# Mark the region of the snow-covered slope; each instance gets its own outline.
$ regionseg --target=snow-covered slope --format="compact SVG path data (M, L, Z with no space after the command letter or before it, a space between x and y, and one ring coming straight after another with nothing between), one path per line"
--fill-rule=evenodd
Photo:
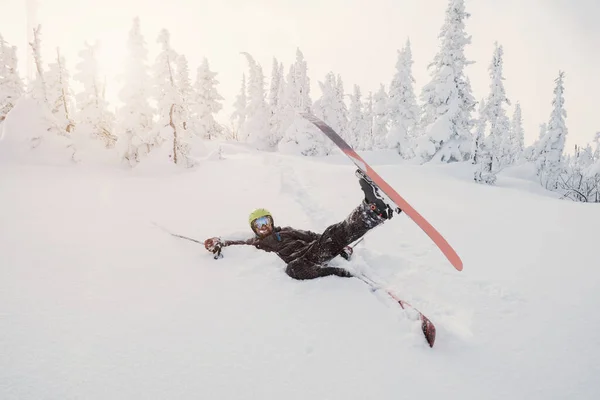
M470 182L470 165L398 165L388 153L368 153L364 158L447 238L464 260L464 270L458 273L408 217L400 215L368 234L357 248L352 263L337 258L333 263L371 275L428 315L438 328L437 345L429 349L416 322L408 320L399 308L358 280L331 277L308 281L294 281L284 273L285 264L275 256L249 247L226 247L223 259L215 260L202 246L170 236L153 224L202 240L210 236L251 235L246 216L257 206L272 210L277 224L319 231L345 217L363 198L351 164L342 156L311 158L254 152L242 146L223 145L223 161L210 156L193 170L146 168L131 171L89 166L31 165L0 160L0 398L5 399L435 399L600 399L600 317L600 280L598 249L599 206L558 200L520 178L522 171L500 177L496 188Z

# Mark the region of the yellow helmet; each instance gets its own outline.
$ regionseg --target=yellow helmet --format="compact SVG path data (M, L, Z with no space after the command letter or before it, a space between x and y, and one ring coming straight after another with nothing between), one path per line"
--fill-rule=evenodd
M249 223L251 228L255 233L254 221L262 217L268 217L272 226L274 225L273 218L270 212L267 210L263 208L258 208L260 209L255 209L249 216Z

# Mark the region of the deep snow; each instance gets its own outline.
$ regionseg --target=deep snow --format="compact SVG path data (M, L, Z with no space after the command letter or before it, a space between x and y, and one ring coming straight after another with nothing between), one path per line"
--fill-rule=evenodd
M6 131L0 149L0 398L5 399L363 399L600 399L600 347L598 230L600 214L599 206L560 200L531 181L528 166L515 167L500 176L495 187L472 183L472 165L403 165L389 152L365 153L365 160L444 235L464 260L464 270L458 273L417 226L402 214L368 234L349 263L339 258L332 262L373 276L426 314L439 330L435 347L429 349L417 323L406 318L399 307L358 280L333 277L297 282L284 274L285 264L275 256L246 246L225 248L223 259L215 260L202 246L172 237L152 224L202 240L211 236L251 235L246 216L257 206L272 210L277 224L319 231L345 217L363 198L351 163L342 155L312 158L259 152L240 144L222 144L223 159L209 155L218 144L209 142L197 167L191 171L151 164L134 170L103 165L72 166L16 157Z

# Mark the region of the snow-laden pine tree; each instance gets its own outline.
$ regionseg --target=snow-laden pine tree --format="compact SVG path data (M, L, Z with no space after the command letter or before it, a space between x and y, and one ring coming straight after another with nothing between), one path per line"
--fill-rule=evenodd
M104 88L100 80L96 56L99 45L97 43L92 45L85 41L83 50L78 53L80 60L76 65L76 71L72 78L81 84L82 90L75 95L76 103L76 118L77 133L79 144L83 144L89 140L101 142L105 148L113 148L117 138L112 132L112 117L108 109L108 105L104 97Z
M476 104L472 94L470 82L464 71L465 67L472 63L465 58L465 46L471 42L471 38L465 34L465 21L470 15L465 10L464 0L449 0L444 23L440 32L441 46L433 61L430 65L433 69L431 81L423 87L421 96L422 104L421 135L417 141L416 155L424 161L439 161L443 162L464 161L469 159L472 145L472 137L471 130L474 124L471 114Z
M50 109L56 121L59 128L63 131L69 133L75 128L74 117L74 94L70 86L70 75L66 67L65 60L61 54L59 48L57 48L57 55L56 62L49 64L49 68L46 74L47 96Z
M364 113L365 128L364 147L365 150L373 150L373 124L374 120L373 101L373 96L371 91L366 99L363 105Z
M308 68L302 52L297 47L296 54L296 59L294 63L290 68L287 78L285 97L284 101L286 106L291 109L292 113L299 112L307 112L311 110L312 104L312 100L310 94L310 80L308 76ZM288 115L288 119L293 118ZM291 121L283 121L287 123Z
M524 150L524 133L522 115L522 111L519 102L516 102L514 112L512 117L510 133L511 141L510 139L511 147L509 162L511 164L518 162L522 159Z
M155 61L154 70L154 90L157 106L158 122L153 134L152 144L160 147L165 143L170 149L168 157L176 164L189 168L195 164L189 156L191 150L187 130L183 128L185 120L184 99L177 85L178 78L176 68L178 54L170 46L170 34L167 29L162 29L157 39L161 49Z
M175 78L175 84L179 94L181 103L174 110L179 127L184 131L188 129L191 121L191 107L195 97L190 77L190 73L187 58L183 55L178 55L176 59L175 66L176 73Z
M388 103L389 99L383 84L380 84L380 88L373 97L373 127L372 132L373 140L373 149L383 149L388 147L386 142L389 129L389 111Z
M349 145L358 150L366 150L370 139L363 107L362 94L359 86L354 84L354 90L350 100L349 118L348 127L349 136L352 141Z
M540 144L544 138L547 132L547 124L542 122L539 126L539 130L538 137L531 145L526 147L523 153L524 159L530 162L536 162L536 161L540 154Z
M45 107L49 107L47 99L45 77L41 52L41 25L38 25L34 30L33 37L33 41L29 43L32 52L36 70L35 77L30 83L29 81L27 91L33 99L37 100L39 104Z
M488 68L491 81L490 84L490 92L487 99L486 106L486 114L490 127L489 140L492 159L492 171L497 172L509 164L512 147L510 135L510 122L503 104L510 105L510 101L507 97L503 82L503 47L495 43L495 48L491 63Z
M342 97L340 96L340 92L337 79L333 72L329 72L323 81L318 81L321 92L321 96L313 103L313 113L322 120L347 141L350 141L346 132L347 120L347 109ZM323 146L327 146L328 142L323 142ZM316 138L321 144L320 137ZM325 149L328 153L330 148Z
M387 141L389 148L395 149L405 159L414 157L414 140L417 136L416 129L418 125L419 113L414 87L415 80L412 74L412 53L409 40L408 39L405 46L398 54L396 65L396 71L390 85L388 107L389 123L390 123Z
M487 120L485 100L481 99L479 103L479 112L478 117L476 121L476 128L473 142L472 155L471 157L472 163L477 165L480 161L480 156L486 135Z
M221 102L223 98L219 93L217 89L219 82L216 78L217 73L210 70L209 63L205 56L202 63L197 70L196 81L194 86L196 97L193 107L193 111L195 127L195 133L200 137L210 140L222 136L223 129L216 121L215 116L222 108Z
M313 103L310 94L310 80L308 76L308 68L302 52L297 47L296 54L296 60L290 67L286 78L284 94L279 100L281 104L280 111L281 130L283 133L280 142L284 147L277 147L283 151L290 151L295 148L294 152L307 155L312 154L328 153L328 149L321 149L317 151L313 148L314 143L311 144L315 127L297 114L313 110Z
M15 105L17 101L23 94L24 90L24 86L18 72L18 62L16 48L15 46L10 46L3 38L0 34L0 121L3 121L8 113Z
M589 174L590 168L594 162L594 154L591 145L589 144L585 147L575 145L574 154L565 156L563 160L564 167L562 172L558 181L558 187L563 194L563 198L567 198L581 202L596 202L600 201L600 175Z
M559 176L563 169L563 155L566 138L568 131L565 120L567 115L565 108L564 89L564 72L560 71L558 77L555 81L554 98L552 102L553 107L547 127L547 132L538 145L538 156L536 162L538 176L542 185L548 189L553 190L557 188Z
M494 184L496 181L496 171L494 171L492 167L493 161L493 141L491 137L485 135L488 119L485 101L482 99L479 104L479 115L476 124L476 131L473 146L473 151L472 161L475 165L474 180L480 183Z
M265 86L265 79L261 65L255 61L253 57L247 52L242 52L249 64L249 75L247 91L248 95L247 99L246 114L246 119L242 135L248 143L252 144L255 148L262 150L266 150L270 148L269 137L270 137L269 122L269 113L266 101Z
M278 62L276 58L273 58L273 62L271 75L271 79L268 96L269 115L270 135L270 145L275 146L280 141L283 136L282 125L282 115L281 110L283 109L284 101L282 94L284 93L285 84L283 74L283 65Z
M140 162L142 156L149 152L148 137L153 128L154 110L148 101L152 93L148 61L148 52L145 41L140 28L140 20L136 17L133 21L133 25L129 32L127 44L128 53L123 76L124 83L119 93L119 97L123 104L118 111L116 129L119 133L119 152L130 166L134 166Z
M346 99L345 93L344 84L340 74L337 74L336 81L335 89L335 93L337 101L337 110L339 116L340 126L339 131L337 131L341 137L346 139L351 140L347 132L347 129L349 117L349 113L348 108L346 104L345 97Z
M595 151L593 152L590 164L581 171L584 177L588 182L591 192L588 196L587 201L590 202L600 203L600 132L597 132L594 139L595 147Z
M236 97L236 100L233 106L233 111L230 118L230 121L232 125L232 135L234 139L239 140L245 140L246 138L241 136L242 132L244 132L244 126L246 122L247 108L247 90L246 77L244 73L242 76L241 88Z
M286 130L284 136L278 145L279 151L287 153L301 154L307 156L319 156L329 154L330 149L324 139L324 135L312 126L304 119L297 116ZM329 125L335 130L339 129L339 119L337 101L335 90L335 75L331 72L327 74L324 82L318 82L322 93L321 97L316 100L312 106L313 113ZM288 81L286 85L286 99L289 98L290 88L290 79L295 79L294 66L292 64L288 77ZM285 112L291 112L292 108L287 104Z

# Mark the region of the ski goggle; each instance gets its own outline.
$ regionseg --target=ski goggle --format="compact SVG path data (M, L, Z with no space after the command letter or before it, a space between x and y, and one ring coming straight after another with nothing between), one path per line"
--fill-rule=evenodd
M265 226L271 226L271 219L267 216L263 216L254 220L253 223L254 228L259 229Z

